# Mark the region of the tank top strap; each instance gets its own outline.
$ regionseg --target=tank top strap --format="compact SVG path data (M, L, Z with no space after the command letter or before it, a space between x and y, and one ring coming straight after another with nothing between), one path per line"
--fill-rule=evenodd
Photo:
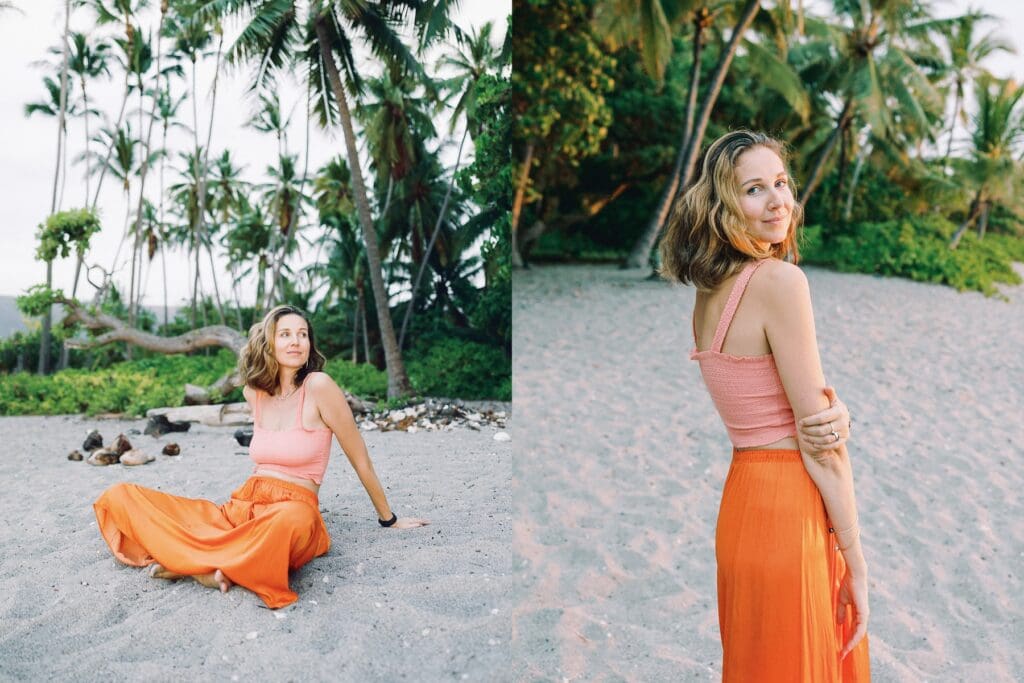
M295 428L300 430L302 427L302 413L304 404L305 390L305 382L303 382L298 391L299 396Z
M253 389L254 397L253 413L254 419L254 427L260 422L261 408L261 399L263 392L261 389Z
M745 266L734 284L717 327L711 349L716 353L720 353L727 333L740 301L751 278L756 270L766 259L752 261Z

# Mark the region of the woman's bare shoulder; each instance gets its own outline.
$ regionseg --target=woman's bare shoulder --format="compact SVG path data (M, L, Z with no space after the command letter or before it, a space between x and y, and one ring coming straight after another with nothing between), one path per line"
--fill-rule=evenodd
M337 390L338 386L331 376L325 372L321 371L316 371L308 374L304 381L308 386L311 391L319 393L323 392L324 390L328 391Z
M808 283L805 273L795 264L772 258L760 266L750 281L748 289L764 303L772 303L785 304L792 301L794 297L805 296L809 290Z

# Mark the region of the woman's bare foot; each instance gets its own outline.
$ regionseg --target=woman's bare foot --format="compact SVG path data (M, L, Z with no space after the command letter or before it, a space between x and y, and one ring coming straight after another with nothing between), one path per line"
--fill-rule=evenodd
M194 575L191 577L204 586L210 588L218 588L222 593L226 593L230 589L233 584L220 569L213 572Z
M151 577L172 580L184 578L184 575L169 571L160 564L155 562L148 567L148 572Z

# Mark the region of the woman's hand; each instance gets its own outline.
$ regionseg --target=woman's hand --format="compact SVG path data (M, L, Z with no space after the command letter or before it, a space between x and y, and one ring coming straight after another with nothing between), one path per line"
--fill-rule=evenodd
M799 422L798 439L801 450L812 456L819 456L829 451L834 450L849 441L851 421L847 407L837 396L833 387L828 386L824 391L830 402L830 407L823 411L804 418Z
M847 610L852 609L854 618L853 624L854 630L849 640L845 645L841 654L841 659L846 657L856 646L866 634L869 614L867 575L855 576L847 570L840 588L837 618L840 623L844 622L847 617Z
M406 518L398 518L395 523L385 528L392 529L407 529L425 526L429 524L429 520L416 518L404 517Z

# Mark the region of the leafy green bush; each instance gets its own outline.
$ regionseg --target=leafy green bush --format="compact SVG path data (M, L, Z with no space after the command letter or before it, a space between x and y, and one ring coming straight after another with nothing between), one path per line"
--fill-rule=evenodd
M926 216L879 222L852 223L846 230L831 236L823 236L821 226L808 226L801 238L801 255L805 262L834 268L844 272L856 272L905 277L917 281L947 284L959 290L976 290L991 296L997 294L996 283L1020 284L1021 278L1012 268L1012 261L1024 261L1024 240L1011 236L990 234L980 241L972 231L965 234L956 250L949 250L948 245L956 226L941 216Z
M501 348L466 340L449 338L435 341L428 347L418 347L408 354L406 363L410 379L419 394L430 396L455 397L470 400L488 399L511 400L511 362Z
M184 383L207 385L228 372L235 364L235 356L229 351L223 349L209 358L190 356L162 356L121 363L106 369L95 371L68 369L49 376L40 376L23 373L0 376L0 414L7 415L84 413L90 415L102 412L121 412L131 415L144 415L149 408L182 405ZM241 392L237 390L223 400L241 400Z
M385 371L379 370L371 364L367 363L354 364L350 361L338 358L327 361L324 370L343 389L359 397L374 400L379 400L385 398L387 393L387 375Z

